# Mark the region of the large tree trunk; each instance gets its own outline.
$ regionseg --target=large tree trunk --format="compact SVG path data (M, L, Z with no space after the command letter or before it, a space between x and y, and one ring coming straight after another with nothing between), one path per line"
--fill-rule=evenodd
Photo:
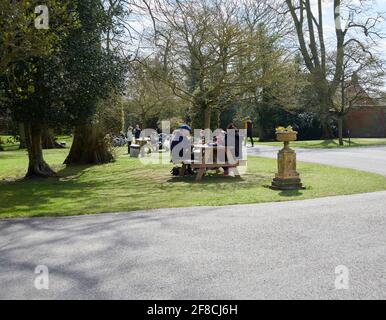
M26 141L25 131L25 127L24 123L20 123L18 124L19 130L19 149L23 149L27 148Z
M344 146L343 135L343 119L344 118L340 117L338 119L338 130L339 144L340 146Z
M25 127L25 134L29 160L28 170L26 176L28 178L45 177L49 177L57 175L49 166L45 161L43 157L42 146L41 142L42 126L38 124L33 123L27 124L26 122Z
M93 125L88 124L79 126L75 129L74 138L69 155L67 157L64 163L69 165L76 164L101 164L111 162L114 158L110 149L110 144L108 140L98 127L99 126Z

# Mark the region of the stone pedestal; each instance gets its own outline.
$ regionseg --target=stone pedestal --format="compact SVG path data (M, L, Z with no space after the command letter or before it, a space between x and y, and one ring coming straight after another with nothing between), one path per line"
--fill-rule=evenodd
M289 142L285 140L284 144L284 148L278 152L278 172L272 182L271 188L279 190L293 190L304 189L300 179L299 174L296 170L296 152L289 147Z

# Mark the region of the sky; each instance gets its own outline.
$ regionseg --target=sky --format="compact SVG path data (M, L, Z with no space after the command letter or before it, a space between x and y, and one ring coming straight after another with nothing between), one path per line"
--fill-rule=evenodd
M325 40L328 46L333 50L336 45L335 25L334 18L334 10L333 6L334 0L323 0L324 23L325 35ZM385 34L385 39L378 39L378 45L371 48L373 52L377 54L380 58L386 61L386 20L378 25ZM139 30L146 28L152 28L152 23L150 19L143 16L138 19L138 16L134 16L131 22L133 28ZM368 3L370 9L374 12L384 13L385 18L386 16L386 0L369 0L365 2ZM312 5L315 13L319 12L317 6L318 0L311 0ZM345 0L347 1L351 1L358 4L360 0ZM342 16L344 16L346 12L342 11ZM142 50L147 51L147 49L142 47ZM356 32L360 29L355 29ZM386 82L385 84L385 90L386 88Z
M331 44L334 44L336 40L335 35L335 31L333 11L333 0L323 0L324 19L325 31L325 35L327 42L329 39ZM138 19L138 16L134 15L130 22L131 26L135 29L140 30L144 28L152 28L152 24L151 19L142 17ZM385 13L386 18L386 0L368 0L368 2L371 6L372 10L379 12ZM383 55L386 61L386 38L379 41L379 46L377 49L379 50L379 54ZM317 11L317 0L311 0L315 14ZM386 21L379 25L382 26L386 37ZM355 3L355 2L359 3L359 0L347 0Z
M324 0L324 11L325 33L327 38L330 37L330 40L335 39L335 30L333 14L333 0ZM373 11L384 13L386 17L386 0L374 0L368 2L373 4L371 6ZM377 50L384 58L386 61L386 39L381 39L378 46ZM379 25L384 31L386 36L386 22L384 22ZM313 1L316 5L317 1ZM355 0L354 2L360 2Z

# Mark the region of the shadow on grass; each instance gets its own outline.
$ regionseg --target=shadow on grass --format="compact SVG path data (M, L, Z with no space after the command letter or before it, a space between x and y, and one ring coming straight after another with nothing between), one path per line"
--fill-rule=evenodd
M272 173L262 169L257 174L258 168L238 178L232 176L224 177L222 173L209 172L200 182L195 182L195 176L179 177L171 176L169 167L160 166L149 169L130 159L124 159L117 164L110 164L99 166L68 166L58 171L58 178L22 180L10 182L0 181L0 218L11 217L36 216L60 216L108 212L142 210L152 209L162 207L195 205L204 199L210 200L212 195L218 199L230 199L238 191L238 197L254 197L247 192L251 189L257 190L267 184L271 178ZM276 197L296 197L297 193L287 192ZM247 203L252 200L246 199Z
M351 141L350 143L348 139L344 139L344 144L343 146L339 145L339 144L338 140L324 140L320 143L310 146L308 148L312 147L313 148L324 148L328 149L337 148L355 147L364 146L371 146L371 144L364 144L358 143L352 140Z
M269 189L273 192L277 193L280 197L284 197L288 198L293 197L298 197L303 195L303 192L300 192L307 189L289 190L282 190L272 189L270 185L264 185L264 188Z
M183 182L191 184L214 184L225 183L225 184L241 182L247 182L245 181L247 180L242 177L238 177L230 176L226 177L222 174L210 173L211 174L206 174L202 179L201 181L196 181L196 175L187 176L183 177L176 176L172 177L165 182L172 183L179 183Z
M89 188L96 187L96 183L79 182L78 178L85 174L91 166L69 166L57 172L59 176L48 178L39 178L29 179L23 178L10 181L4 180L0 182L0 219L4 215L11 214L17 217L19 212L25 212L27 208L35 209L48 207L53 202L61 199L77 201L84 201L89 198L95 198L95 195L88 191ZM42 216L47 214L43 212L32 216Z
M298 197L304 194L299 190L283 190L279 192L279 196L284 197Z
M323 140L323 142L319 144L322 147L328 148L329 147L334 147L340 145L334 140Z

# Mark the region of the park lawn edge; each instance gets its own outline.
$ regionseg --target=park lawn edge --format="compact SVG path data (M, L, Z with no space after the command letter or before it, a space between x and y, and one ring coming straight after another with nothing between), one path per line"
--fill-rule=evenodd
M4 182L0 183L0 198L6 185L15 188L15 198L18 187L30 187L31 192L37 192L38 187L43 187L43 191L47 192L52 195L45 200L49 203L39 214L32 203L28 205L28 191L21 201L26 201L24 208L14 212L6 212L19 205L12 199L8 210L4 203L5 199L1 200L0 209L0 219L8 219L34 217L51 217L117 213L174 208L209 207L217 207L233 205L271 203L311 199L376 192L386 190L386 177L378 174L355 170L305 162L299 162L299 170L307 190L282 192L274 191L268 188L270 181L274 174L276 167L276 161L272 159L256 157L250 157L249 160L252 164L252 168L261 166L266 169L265 172L247 173L243 181L233 180L235 178L212 177L204 178L203 182L195 183L193 177L171 182L169 177L164 172L149 179L154 183L153 187L157 189L156 196L165 196L164 189L179 184L183 189L173 189L169 201L164 199L158 205L148 201L155 199L134 188L131 195L126 193L127 190L117 188L117 192L133 197L137 195L144 198L131 206L129 201L123 202L119 199L113 198L102 199L112 188L108 184L104 186L103 174L110 178L109 169L112 176L122 175L123 180L125 174L135 178L137 174L135 170L127 172L119 166L131 163L139 171L147 170L138 166L138 159L134 160L128 157L123 158L114 163L90 167L69 183L96 185L101 182L104 189L96 190L97 198L94 193L90 196L100 201L94 205L90 204L82 208L82 201L87 202L91 200L83 195L84 191L74 188L75 194L68 194L79 202L79 206L75 207L65 203L61 210L54 211L57 205L54 201L51 208L51 197L55 198L54 190L61 185L66 189L66 182L55 179L28 181ZM309 179L320 172L327 172L326 176L322 174L317 178L332 180L331 184L336 182L333 174L327 174L332 171L337 172L340 179L351 180L368 184L369 185L353 185L347 189L336 191L331 187L318 192L316 183L327 184L322 179L320 182ZM208 195L202 194L202 189L211 190L215 188L225 188L226 193ZM178 202L178 193L182 191L185 201ZM193 190L191 198L186 196L184 191L189 191L188 187ZM100 204L109 201L114 204L108 208ZM193 198L200 199L202 195L204 198L196 203L189 202ZM69 169L68 177L72 175L71 170L77 170L76 166ZM87 176L85 181L77 182L76 179L80 179L85 175ZM234 193L240 198L230 198ZM102 176L94 175L102 170ZM265 193L267 197L263 195L259 198L259 193ZM162 170L170 170L169 166ZM229 182L239 183L237 185ZM347 185L343 183L340 187ZM67 179L65 175L62 179ZM117 183L121 183L118 178ZM107 171L106 175L103 169ZM252 192L252 196L248 196Z
M13 221L18 221L36 219L54 219L61 218L61 219L93 216L102 215L109 215L140 214L142 213L147 214L152 213L156 214L159 210L168 210L193 209L206 208L211 209L216 208L220 209L223 207L246 206L262 205L266 205L289 202L299 202L316 200L321 199L331 199L348 196L369 195L374 193L378 193L386 191L386 190L382 190L363 193L344 194L328 196L324 196L312 198L299 199L287 200L268 202L246 203L238 203L223 205L212 205L182 206L162 207L147 209L136 209L124 211L113 211L89 213L70 214L48 215L23 216L17 217L0 217L0 222Z
M349 139L345 138L344 141L344 145L340 146L337 139L331 140L299 140L291 142L292 148L307 149L345 149L371 147L386 147L386 138L353 138L351 144L349 144ZM259 139L254 139L255 145L275 147L281 147L283 143L276 141L261 142L257 140Z

